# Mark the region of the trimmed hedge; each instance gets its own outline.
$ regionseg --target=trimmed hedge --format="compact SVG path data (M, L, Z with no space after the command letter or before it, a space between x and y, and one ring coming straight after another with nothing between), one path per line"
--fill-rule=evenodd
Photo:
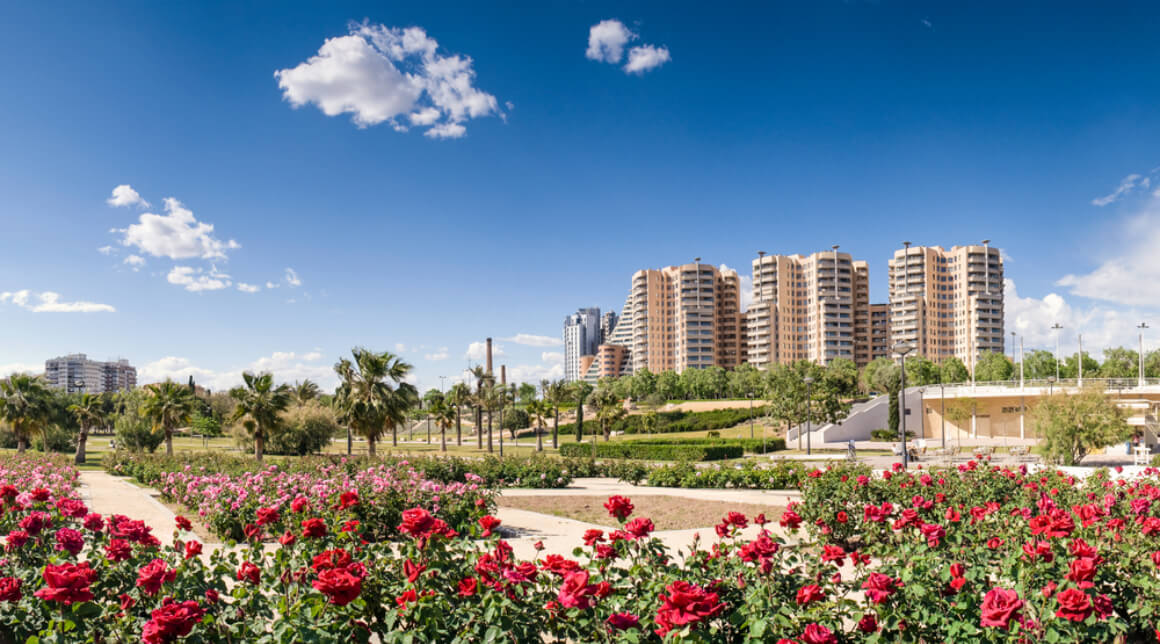
M751 413L750 408L737 408L735 409L723 409L701 412L672 411L666 412L657 412L657 426L649 433L667 433L712 430L721 429L735 426L750 419ZM645 433L643 425L644 414L630 414L611 424L611 431L629 434ZM585 407L584 433L589 435L599 433L601 424L591 415L590 409ZM768 407L761 406L752 408L752 419L757 419L768 414ZM566 435L575 433L575 423L569 423L559 426L559 432Z
M624 441L622 442L603 442L595 445L595 457L600 458L633 459L677 461L703 461L729 459L742 457L745 450L741 445L699 445L682 442L660 443L646 443L642 441ZM593 444L569 443L560 446L560 455L567 457L584 457L593 455Z
M781 438L759 439L731 439L709 438L689 438L685 439L674 437L669 438L649 438L635 439L621 442L633 445L668 444L695 446L741 446L746 453L762 454L786 449L785 440Z

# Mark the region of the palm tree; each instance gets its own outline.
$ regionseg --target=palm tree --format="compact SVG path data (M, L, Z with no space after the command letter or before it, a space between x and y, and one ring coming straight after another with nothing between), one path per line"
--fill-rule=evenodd
M18 452L25 452L33 432L37 430L44 431L51 415L50 400L51 394L41 377L24 374L14 374L4 381L0 381L0 417L11 426L18 442ZM44 446L47 450L47 439Z
M597 416L605 442L610 439L612 423L627 415L620 398L610 389L602 389L596 393L595 402L597 409Z
M577 403L576 439L578 443L583 441L583 408L585 399L592 393L593 389L592 385L583 381L573 382L570 388L573 398Z
M303 406L313 400L318 399L321 394L321 390L317 384L309 379L306 379L300 382L296 381L292 389L292 396L297 406Z
M566 382L562 379L551 382L548 387L545 398L551 405L552 411L554 415L554 420L552 440L552 445L553 449L558 449L558 435L560 411L560 405L568 399L568 388Z
M482 436L482 431L483 409L485 402L483 391L485 381L490 375L481 364L469 369L469 373L475 378L476 384L476 390L473 402L475 409L475 429L477 437L477 449L483 449Z
M461 382L454 385L450 390L447 396L447 402L454 406L455 412L456 442L458 446L462 446L461 421L461 407L469 402L471 395L470 390L467 385Z
M298 392L283 384L275 387L272 373L267 372L255 375L249 372L243 372L244 386L232 388L228 394L237 402L232 418L233 421L242 421L242 425L254 439L254 456L259 462L263 460L265 441L281 428L282 421L279 415L288 408Z
M149 384L146 388L150 394L143 404L142 410L145 416L151 420L155 432L158 428L164 432L166 445L166 453L171 456L173 452L172 438L174 429L189 424L195 407L195 399L189 388L167 379L164 383Z
M68 411L73 414L78 422L80 429L78 436L76 453L74 462L79 465L86 463L86 444L89 431L92 427L99 425L105 421L104 402L101 396L89 393L84 393L78 402L69 406Z
M489 453L493 452L493 434L492 415L494 410L499 403L500 394L498 385L494 381L494 377L488 375L483 378L483 384L479 395L481 404L485 408L487 415L487 450Z
M418 393L414 386L404 380L413 367L389 352L376 353L360 347L352 349L353 361L343 358L335 366L335 370L342 381L336 393L335 403L343 421L367 439L369 455L375 455L375 445L384 430L391 429L393 446L398 444L398 426L406 422L408 410L418 403Z
M536 451L541 453L543 450L542 430L544 420L550 410L550 404L545 400L532 400L527 404L526 408L536 427L537 446Z
M458 407L453 409L453 405L446 401L446 399L440 399L435 402L430 411L431 414L441 431L441 451L446 453L447 445L447 429L449 429L453 422L457 423L459 418Z

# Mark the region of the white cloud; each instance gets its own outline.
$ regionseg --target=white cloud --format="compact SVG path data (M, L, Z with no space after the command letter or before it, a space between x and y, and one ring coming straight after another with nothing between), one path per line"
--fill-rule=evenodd
M632 32L619 20L609 19L600 22L590 28L586 57L594 61L618 64L622 58L624 47L629 41L634 39L638 36Z
M1060 279L1057 284L1068 288L1071 294L1084 297L1154 310L1160 302L1160 248L1160 200L1153 200L1141 213L1126 220L1122 226L1115 244L1117 255L1107 259L1090 272L1083 274L1069 274Z
M1102 197L1092 199L1091 204L1101 207L1112 203L1129 193L1138 185L1142 187L1147 188L1150 183L1150 179L1134 173L1123 178L1117 188L1111 193Z
M229 287L232 283L229 275L221 273L213 266L208 273L202 269L186 266L175 266L167 276L167 281L172 284L183 286L188 291L195 292L219 290Z
M260 291L261 287L257 285L248 284L243 282L239 282L236 286L239 291L246 293L255 293Z
M126 257L123 261L123 263L130 266L134 272L139 271L141 267L145 265L146 261L143 257L133 254Z
M1013 331L1023 337L1026 352L1036 347L1054 352L1057 333L1050 328L1057 323L1063 326L1059 337L1061 354L1075 353L1078 348L1078 334L1083 334L1084 351L1101 358L1103 349L1118 346L1136 347L1137 342L1137 323L1149 316L1136 309L1121 310L1099 305L1084 308L1073 306L1057 293L1050 293L1042 298L1023 297L1018 294L1014 281L1007 279L1005 283L1006 333ZM1009 344L1005 350L1011 351Z
M465 359L481 361L486 360L486 342L471 342L464 355ZM493 344L492 352L493 358L505 355L502 345Z
M267 281L265 285L267 289L272 289L279 288L280 284L274 282L268 281Z
M136 247L146 254L158 257L167 257L174 260L194 258L211 259L224 259L227 251L241 247L235 240L223 241L213 236L214 225L197 221L192 212L174 198L165 198L165 215L146 213L140 215L138 223L116 231L123 234L122 245Z
M424 354L425 360L434 361L446 360L449 356L448 347L440 347L433 353Z
M296 287L301 285L302 283L298 275L294 269L286 267L284 279L289 286Z
M39 375L44 373L44 367L43 363L36 364L32 363L26 363L15 362L0 364L0 379L15 374L24 374Z
M408 351L408 347L403 343L395 343L394 348L396 353L402 353Z
M187 381L192 374L196 383L216 391L223 391L242 384L241 372L271 372L278 383L287 383L309 379L317 383L326 392L337 386L337 377L329 364L318 364L322 354L314 351L300 356L294 352L275 352L269 356L261 357L243 366L220 370L205 368L194 365L188 358L168 356L140 367L138 371L138 381L144 384L162 381L169 378L179 382Z
M137 205L143 207L149 207L149 203L142 198L130 185L126 184L116 186L113 190L111 197L107 199L107 203L111 206L116 207L124 207L132 205Z
M633 47L629 52L627 62L624 67L624 72L640 74L660 66L671 60L670 51L664 46L642 45L644 46Z
M522 345L538 347L546 347L559 346L563 344L562 338L557 337L520 333L512 337L503 338L503 340Z
M34 293L26 289L20 291L0 293L0 304L10 303L36 313L47 312L53 312L68 313L115 312L115 308L110 305L84 301L62 302L58 293L50 291Z
M100 254L107 255L112 255L115 251L114 247L107 245L97 249Z
M541 352L541 359L542 361L549 364L562 363L564 359L564 354L561 352Z
M426 135L433 138L458 138L465 133L464 120L496 114L502 116L494 96L476 88L472 58L466 56L438 54L439 44L420 27L398 28L363 23L351 25L349 35L326 39L316 55L293 68L275 71L275 77L285 99L295 108L312 102L328 117L350 113L356 126L362 128L386 122L396 131L406 131L409 126L427 127Z
M553 380L563 378L564 373L563 362L550 365L543 364L523 365L518 365L507 368L508 382L519 383L525 382L533 384L538 384L542 379Z

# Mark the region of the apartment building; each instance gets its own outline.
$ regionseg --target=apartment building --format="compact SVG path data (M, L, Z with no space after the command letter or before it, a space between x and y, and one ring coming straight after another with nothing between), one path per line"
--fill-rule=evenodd
M752 262L753 272L754 299L745 315L746 361L758 366L776 363L787 364L802 359L825 365L842 357L863 366L875 357L872 342L872 321L869 300L869 271L867 262L853 260L849 253L841 253L836 247L809 255L769 255L762 253Z
M564 350L564 377L566 381L571 382L581 379L583 375L582 358L596 355L597 348L602 342L602 320L600 309L596 307L582 308L565 318L563 330Z
M979 355L988 351L1001 353L1005 350L1003 326L1004 315L1003 264L999 250L985 242L980 245L954 246L949 251L937 246L907 246L896 251L889 264L889 273L891 346L906 342L914 347L915 353L940 362L950 357L961 359L972 371Z
M70 354L45 361L45 378L49 386L64 389L69 393L101 393L133 389L137 383L136 369L129 364L128 360L123 359L115 361L101 362L88 359L86 354Z

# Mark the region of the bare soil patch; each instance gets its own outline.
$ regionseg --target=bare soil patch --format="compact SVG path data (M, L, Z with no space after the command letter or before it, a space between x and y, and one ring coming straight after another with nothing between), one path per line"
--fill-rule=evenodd
M785 507L709 500L694 499L661 495L643 495L631 499L634 506L633 517L646 517L651 519L658 530L673 530L711 527L716 524L730 511L741 512L751 519L762 513L771 520L781 516ZM610 516L603 504L607 501L607 496L542 496L498 497L499 506L523 510L612 527L619 525L616 519Z

